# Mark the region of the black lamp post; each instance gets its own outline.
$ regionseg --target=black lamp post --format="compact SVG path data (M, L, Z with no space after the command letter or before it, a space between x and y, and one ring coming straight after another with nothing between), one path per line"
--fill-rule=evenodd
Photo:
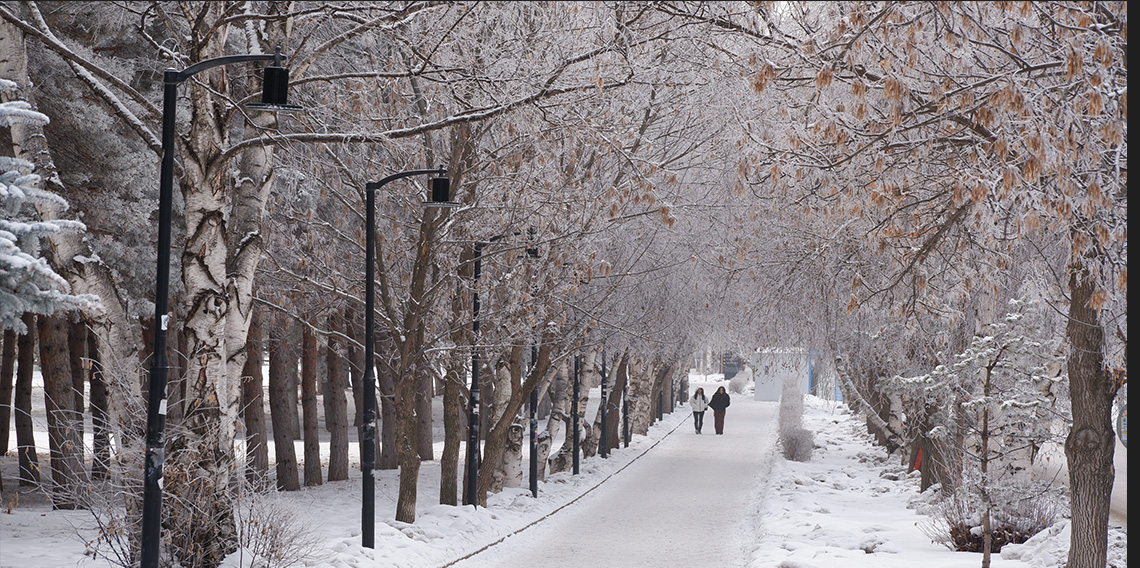
M623 447L628 448L630 440L629 409L628 380L628 377L623 386L622 397L622 425Z
M608 458L609 448L608 449L607 390L607 381L606 358L604 348L602 352L601 377L600 393L601 395L601 420L599 442L599 455L603 458Z
M480 323L479 318L480 304L477 287L481 272L481 258L483 249L488 245L502 238L506 235L497 235L486 241L476 242L474 248L473 282L471 380L469 403L469 417L468 440L466 451L467 481L465 503L477 508L477 485L480 462L480 436L481 424L479 416L480 396L479 371L480 361L478 343Z
M529 392L529 421L530 431L529 464L529 487L533 497L538 497L538 422L537 418L538 396L538 384ZM537 365L538 350L537 337L531 345L531 368ZM526 253L528 259L537 259L539 255L537 246L527 246ZM536 232L534 228L528 228L528 238L533 240Z
M287 104L288 70L283 65L284 56L278 47L275 53L225 56L199 62L182 70L170 69L164 70L164 92L162 124L159 207L153 357L149 376L142 526L140 545L140 567L153 568L158 566L160 542L167 389L166 331L169 325L168 306L170 271L175 129L178 85L201 71L228 64L258 61L272 62L264 71L262 102L247 105L256 110L285 111L300 110L299 106Z
M425 207L438 208L458 206L455 202L449 201L450 179L444 176L446 170L442 167L432 170L411 170L390 175L377 182L366 182L366 193L365 302L364 373L364 391L361 445L362 493L362 547L374 548L375 506L375 480L374 476L376 431L375 424L377 405L375 391L374 350L375 272L375 252L376 244L375 227L376 191L388 183L400 179L416 175L437 174L431 181L431 198L424 202Z
M483 242L477 242L474 247L475 253L475 260L473 269L472 340L471 369L471 383L469 391L468 436L466 455L467 477L465 503L477 508L477 485L480 456L479 448L480 440L480 428L479 407L480 403L478 338L479 334L479 315L480 305L477 288L477 284L481 273L481 260L482 250L489 243Z
M579 419L581 356L575 356L574 363L574 372L572 398L572 426L573 432L572 447L572 451L573 474L580 474L580 452Z
M529 487L533 497L538 497L538 422L537 418L538 396L538 390L537 386L531 390L529 398L530 451L529 454ZM532 343L531 350L531 363L532 369L537 363L537 343Z

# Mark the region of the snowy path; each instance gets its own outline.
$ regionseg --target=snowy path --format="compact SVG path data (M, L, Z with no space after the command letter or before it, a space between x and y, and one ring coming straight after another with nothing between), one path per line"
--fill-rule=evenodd
M454 568L513 567L519 566L624 568L674 566L744 566L755 540L752 517L756 492L767 485L763 477L770 468L775 434L777 408L775 403L756 402L743 395L735 395L727 415L724 435L713 434L712 413L708 411L702 435L695 435L690 418L684 421L652 450L575 503L552 516L466 560L453 564Z

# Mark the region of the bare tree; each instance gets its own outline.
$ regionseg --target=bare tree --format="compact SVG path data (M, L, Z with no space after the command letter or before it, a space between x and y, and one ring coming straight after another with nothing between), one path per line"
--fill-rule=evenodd
M340 335L344 333L343 318L339 310L335 310L329 315L326 354L326 380L322 382L322 393L325 401L326 415L326 426L330 434L330 449L328 475L328 482L348 480L349 457L348 452L348 430L347 407L345 395L348 376L348 366L342 346L345 342Z
M317 399L317 359L318 355L317 338L309 325L303 323L302 338L301 369L302 412L303 418L304 482L305 486L321 485L323 481L319 434L320 428Z
M247 481L255 488L265 483L269 466L268 447L269 441L265 418L264 379L263 371L264 349L262 338L261 311L255 307L246 341L246 358L242 375L242 400L245 431L245 444Z

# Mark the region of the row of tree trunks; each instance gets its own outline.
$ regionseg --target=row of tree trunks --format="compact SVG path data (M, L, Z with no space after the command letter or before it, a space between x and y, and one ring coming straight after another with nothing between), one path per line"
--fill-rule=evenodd
M325 400L325 426L330 432L329 481L348 479L346 379L351 365L351 351L340 347L340 329L349 329L346 319L335 315L329 318L326 358L327 379L319 379L317 337L311 327L300 331L289 316L276 316L269 337L269 399L274 442L277 446L276 477L278 490L296 490L301 487L294 441L300 438L296 429L297 386L302 390L304 445L304 485L321 484L317 387ZM106 477L111 449L106 421L107 387L88 370L97 369L94 335L64 317L38 318L31 316L26 319L47 341L39 343L41 361L46 361L45 389L51 433L52 480L58 494L57 507L75 507L66 492L84 475L82 447L77 440L81 434L83 382L91 377L91 407L96 445L91 477ZM241 384L246 476L251 484L264 488L269 466L262 367L265 350L262 320L255 309L248 336ZM39 482L34 446L30 441L32 422L18 418L31 416L31 370L35 362L35 335L15 336L8 337L8 365L22 377L16 383L18 425L28 430L21 448L23 478L29 483ZM552 462L551 472L569 468L573 439L569 421L570 361L564 361L546 380L536 383L556 401L546 435L562 433L564 441L560 456L540 463ZM516 348L494 375L492 414L486 418L494 424L504 420L502 410L526 404L530 399L512 391L512 373L521 379L523 348ZM495 480L488 488L493 492L522 483L521 459L525 425L516 419L507 427ZM589 424L583 418L591 386L600 381L593 356L585 356L581 372L579 416L584 434L581 446L584 458L596 454L601 413ZM611 448L619 448L620 394L629 378L629 355L624 353L608 380L610 407L608 416ZM453 428L462 438L464 357L456 357L450 375L444 383L445 397L450 387ZM459 444L454 443L450 484L441 484L441 501L457 499ZM649 387L659 390L670 366L657 367ZM302 335L300 352L294 336ZM300 381L296 373L300 361Z
M73 314L60 313L52 316L24 315L23 321L30 331L24 335L5 334L0 380L0 406L4 411L4 429L0 431L0 443L7 454L10 440L9 424L14 409L21 485L33 485L39 482L39 466L35 448L31 405L34 369L38 353L44 384L45 413L48 426L52 502L55 508L76 508L82 505L76 497L76 486L87 479L83 442L87 384L91 384L90 406L92 415L94 447L90 476L98 480L106 477L110 456L109 431L107 421L107 389L100 374L94 372L98 367L95 335L89 333L84 321Z
M349 467L348 408L345 391L353 364L353 351L345 347L344 334L349 331L346 318L337 312L329 316L325 349L325 374L320 372L320 343L313 327L306 325L299 331L289 315L263 316L255 311L247 341L247 357L243 369L243 410L247 456L247 477L251 480L264 479L268 469L268 435L264 413L264 396L262 364L265 351L269 351L269 383L270 417L276 454L277 488L284 490L299 490L298 475L303 474L304 486L323 484L320 451L321 422L319 408L324 408L324 429L329 432L328 481L348 480ZM263 342L261 319L268 316L275 324L271 329L267 349ZM300 470L293 441L303 439L303 470ZM298 385L301 390L300 429L296 407ZM299 333L301 337L301 350L297 351L295 337ZM318 394L323 398L323 404L318 404ZM300 377L296 372L300 360Z
M86 478L82 441L86 386L90 382L90 406L93 434L90 478L103 480L108 475L112 449L108 419L108 388L98 370L97 338L81 320L71 321L66 313L45 318L29 314L23 318L31 333L18 335L14 332L5 334L0 387L7 426L14 408L22 485L34 485L40 482L40 467L35 447L32 402L34 370L38 359L43 370L46 411L49 427L51 475L57 508L73 508L79 504L69 497L75 485ZM316 409L317 348L315 335L308 331L300 354L283 338L274 338L276 344L287 348L271 352L271 359L281 361L271 367L285 371L273 385L280 386L277 417L285 421L273 431L284 434L278 454L287 457L296 433L296 377L286 359L303 361L305 401L305 484L320 484L319 415ZM260 318L253 319L242 374L242 418L246 444L246 475L251 484L260 485L266 480L269 464L262 369L263 353ZM349 366L345 351L337 352L337 335L344 326L344 318L330 318L330 348L327 352L328 379L320 382L326 410L326 428L330 432L329 481L348 479L348 421L345 391ZM289 470L298 463L295 457L279 461L281 488L291 487ZM1 433L6 453L11 437L7 427ZM178 419L168 421L168 429L179 427ZM171 395L171 400L182 406L179 398ZM177 389L177 382L171 381L171 390Z

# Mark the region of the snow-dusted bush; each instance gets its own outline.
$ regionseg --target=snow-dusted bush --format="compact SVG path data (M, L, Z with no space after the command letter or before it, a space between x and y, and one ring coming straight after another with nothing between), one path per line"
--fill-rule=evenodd
M750 366L744 365L741 370L734 375L730 380L726 390L734 394L743 394L747 388L753 381L753 371Z
M814 446L814 432L803 428L794 428L786 431L781 429L780 436L780 441L784 458L791 461L803 462L810 461L812 450Z
M803 428L804 396L799 389L798 378L794 375L787 375L783 381L779 410L778 426L779 430L779 438L785 459L802 462L810 460L813 444L813 432Z

